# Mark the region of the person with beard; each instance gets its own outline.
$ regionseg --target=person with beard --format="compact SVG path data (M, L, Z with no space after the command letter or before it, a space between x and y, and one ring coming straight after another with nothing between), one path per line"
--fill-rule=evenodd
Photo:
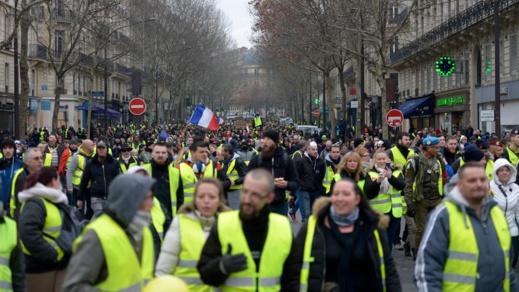
M16 159L15 155L15 143L10 139L4 139L1 144L1 151L4 157L0 159L0 174L1 192L0 191L1 198L1 202L6 210L8 206L8 196L15 173L20 169L23 168L23 161ZM0 210L1 213L4 210Z
M192 201L196 184L199 178L205 177L206 178L216 178L221 181L225 191L228 191L231 185L231 182L220 163L208 157L208 145L201 137L197 137L189 148L190 156L183 162L179 164L178 168L180 171L181 177L183 184L183 192L186 203Z
M93 219L99 217L102 213L107 200L107 189L114 178L121 173L120 165L108 152L108 148L106 142L101 140L96 143L96 153L91 160L87 162L81 178L77 200L77 206L80 210L83 206L83 199L89 194L91 198L91 207L93 211Z
M303 158L297 161L296 166L300 180L299 206L300 208L302 218L302 222L306 222L306 221L310 215L312 206L315 200L325 194L325 187L323 187L323 181L327 172L326 168L326 164L322 158L318 156L318 145L314 142L310 142L305 153Z
M140 164L138 160L131 156L131 153L132 149L130 145L126 143L121 145L120 151L121 155L120 156L117 160L119 162L122 173L127 173L128 169L133 166L137 166Z
M275 178L275 193L276 195L270 206L271 211L283 215L287 215L288 210L288 206L285 193L286 191L295 192L299 185L299 179L295 165L289 155L277 146L279 141L279 136L277 132L269 128L264 134L262 141L262 149L261 153L253 157L249 164L249 171L250 171L256 168L263 168L272 173Z
M458 149L458 142L456 137L452 136L448 136L445 140L445 142L444 157L448 165L452 166L457 159Z
M246 176L240 194L241 203L240 210L220 213L215 224L211 230L202 251L197 267L201 279L205 284L217 287L222 291L236 291L238 287L245 291L279 291L292 292L299 291L299 272L302 258L296 248L290 224L286 216L281 216L272 212L269 206L278 197L275 193L276 184L270 172L263 169L253 169Z
M156 182L153 187L153 193L165 210L167 210L166 218L167 221L171 221L173 217L177 214L177 211L184 202L184 197L183 184L179 170L174 167L169 157L165 143L160 142L155 145L151 154L151 162L141 166L149 172L152 178L156 180ZM164 226L166 231L169 226Z
M241 144L240 149L237 153L239 155L241 159L245 161L245 162L247 165L255 154L255 151L250 147L249 142L246 141L248 140L243 140Z
M397 136L397 144L393 147L387 150L388 158L392 161L394 166L403 169L406 162L408 158L409 158L416 153L410 148L411 142L411 137L409 133L405 132L400 132Z

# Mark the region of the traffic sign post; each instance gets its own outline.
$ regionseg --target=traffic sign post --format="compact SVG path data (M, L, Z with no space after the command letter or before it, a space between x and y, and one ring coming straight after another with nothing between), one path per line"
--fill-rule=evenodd
M312 111L312 113L317 119L320 115L320 111L317 109L316 109Z
M146 104L144 100L140 98L133 98L129 103L129 110L131 114L136 115L142 115L146 110Z
M388 112L386 116L386 121L389 126L394 128L399 127L402 123L404 119L404 117L403 113L399 110L394 109L389 111Z

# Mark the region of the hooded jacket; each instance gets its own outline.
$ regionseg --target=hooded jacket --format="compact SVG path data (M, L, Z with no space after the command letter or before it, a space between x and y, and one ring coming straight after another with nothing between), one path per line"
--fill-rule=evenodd
M180 259L179 256L182 251L181 242L181 235L179 217L176 215L166 234L155 269L155 276L172 275ZM205 240L209 236L209 232L216 221L216 215L212 217L205 217L196 210L194 202L192 201L182 206L178 214L185 214L185 216L200 223L203 230ZM228 211L231 209L221 202L218 208L218 212Z
M493 199L485 198L481 211L481 219L478 215L476 210L470 207L468 203L463 197L456 185L457 175L452 180L445 188L446 200L455 203L464 218L464 222L452 222L452 224L464 224L467 228L469 219L471 221L479 250L480 250L477 265L478 276L475 285L475 291L503 291L502 283L505 277L504 256L494 225L490 216L490 210L498 204ZM443 272L446 262L449 257L449 236L450 229L449 214L443 202L428 216L428 221L418 253L415 268L415 278L419 291L443 291ZM510 291L517 291L518 287L515 277L514 269L510 268Z
M23 209L20 213L18 222L20 238L25 247L32 255L25 255L26 269L26 273L41 273L56 270L64 269L67 265L69 257L65 256L60 262L55 262L58 257L57 251L43 238L43 228L45 221L47 215L45 205L40 197L44 198L56 205L62 205L58 208L67 208L68 201L67 197L61 190L45 186L44 184L38 183L32 187L17 194L20 202L20 207L24 203Z
M8 199L11 188L11 184L15 174L18 169L23 168L24 165L22 160L16 159L14 156L10 159L6 159L5 157L0 159L0 190L1 190L0 194L0 198L5 208L8 209L9 205Z
M139 259L141 259L143 241L136 240L135 232L130 227L139 209L147 194L153 186L154 180L140 175L130 174L124 174L115 179L109 188L109 194L105 208L106 214L112 218L126 233ZM88 230L77 245L76 250L67 268L67 274L62 287L62 291L100 291L94 285L103 281L108 277L108 271L104 252L99 238L94 230Z
M324 231L328 228L325 224L325 220L329 215L329 211L331 203L331 199L327 197L323 197L316 200L313 206L312 215L317 218L317 223L313 241L311 254L314 260L310 266L307 291L321 291L324 284L324 278L326 271L326 245ZM366 239L367 247L368 260L372 270L371 275L373 280L372 287L374 291L382 291L382 278L379 267L380 263L377 243L374 234L375 228L382 230L387 228L389 221L389 217L379 213L374 214L361 208L359 216L362 235ZM386 285L387 291L402 291L398 273L384 236L380 236L381 241L384 251L384 260L386 271ZM308 229L308 223L305 223L296 238L296 247L302 254L304 251L305 242Z
M302 191L309 192L322 192L322 195L324 195L324 188L322 184L324 178L326 174L326 163L319 155L315 158L310 157L308 153L305 152L303 158L296 162L296 166L298 171L298 175L300 179L300 187Z
M497 204L503 211L507 220L511 235L512 236L519 236L518 222L519 218L519 186L515 184L517 171L507 159L497 159L494 165L493 172L493 179L490 183L490 190L493 197ZM504 184L502 184L497 176L497 170L503 167L507 167L510 171L510 179Z

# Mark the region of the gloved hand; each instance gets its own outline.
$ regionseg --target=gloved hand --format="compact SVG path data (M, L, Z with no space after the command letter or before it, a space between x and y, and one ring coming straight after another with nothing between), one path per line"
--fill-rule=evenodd
M226 254L222 256L221 260L220 261L220 268L224 274L229 274L242 271L246 269L247 269L248 265L247 264L247 260L246 256L242 253L234 255L231 254L232 250L232 245L228 243L228 250Z
M408 203L407 208L407 212L406 214L410 217L414 218L415 216L415 210L414 205L411 204L410 206Z

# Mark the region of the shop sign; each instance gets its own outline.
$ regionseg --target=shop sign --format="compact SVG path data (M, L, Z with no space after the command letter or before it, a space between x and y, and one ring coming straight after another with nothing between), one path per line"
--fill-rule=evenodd
M457 96L455 97L441 98L437 99L437 105L438 107L445 106L451 106L455 105L464 104L465 102L465 101L464 97L460 96Z
M480 120L483 122L493 122L495 120L494 117L494 110L481 110L480 113Z

